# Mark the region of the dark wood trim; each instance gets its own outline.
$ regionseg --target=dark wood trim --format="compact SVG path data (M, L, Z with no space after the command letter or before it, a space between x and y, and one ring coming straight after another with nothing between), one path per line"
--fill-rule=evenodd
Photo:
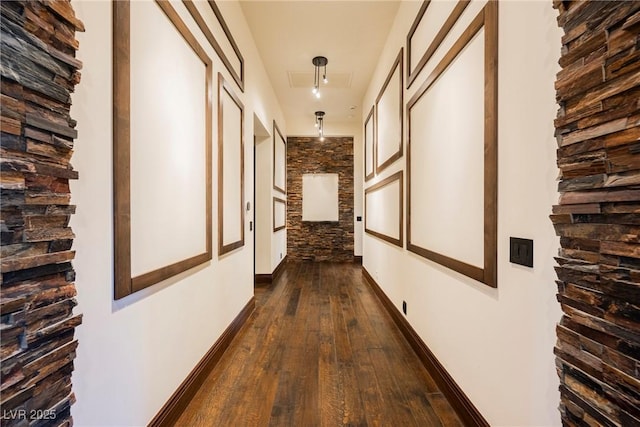
M411 62L412 40L415 33L429 5L431 0L424 0L410 28L406 38L407 54L407 75L406 77L408 82L412 70L411 67Z
M475 280L482 282L484 281L484 270L481 268L442 254L421 247L408 242L407 249L414 253L451 269Z
M245 221L244 198L244 107L242 103L231 87L226 81L221 73L218 73L218 256L222 255L244 246L244 225ZM232 99L240 111L240 183L239 190L241 195L239 208L240 216L240 240L228 244L224 244L224 147L225 143L224 136L224 101L223 96L225 93ZM232 144L238 141L231 141Z
M147 273L131 278L131 287L132 293L143 289L159 282L173 276L207 262L212 259L211 252L197 255L157 269Z
M436 51L469 4L471 0L459 0L454 8L422 56L415 68L411 69L411 50L412 38L420 23L431 1L427 0L422 5L417 15L407 36L407 90L415 80L426 64Z
M274 270L272 274L255 274L255 283L265 284L269 284L278 279L278 278L282 273L286 264L287 259L287 255L285 255L278 265Z
M273 281L277 280L284 270L287 260L287 255L285 255L278 265L274 270L272 274Z
M498 100L497 88L498 58L498 1L490 0L468 26L421 86L407 104L408 135L407 146L407 249L421 256L481 282L491 287L497 287L497 128ZM483 27L484 31L485 54L484 63L485 82L484 87L484 216L483 236L484 254L483 267L478 267L416 245L411 240L412 221L411 216L412 161L411 152L412 141L411 134L411 110Z
M375 170L377 175L378 174L403 156L403 100L404 94L403 77L403 48L401 48L377 97L375 105L375 132L376 134L374 148ZM380 159L378 151L380 140L378 135L379 127L378 118L379 120L379 110L378 105L386 90L396 70L398 70L399 83L398 106L400 131L398 137L398 150L381 164L377 164ZM387 141L385 143L391 143Z
M148 424L149 427L156 427L173 426L200 388L208 375L221 358L241 329L246 323L255 309L255 297L252 297L249 301L223 333L189 374L155 416Z
M131 273L130 184L130 5L129 1L117 1L112 3L113 17L113 192L114 204L113 208L114 228L114 299L120 299L132 293Z
M403 185L403 171L400 170L387 178L365 189L364 206L364 228L365 232L397 246L403 247L403 220L404 216L403 209L404 204ZM367 207L367 194L377 191L395 181L399 181L399 211L398 234L399 238L392 237L368 228L368 214L369 210Z
M457 57L467 45L482 28L485 24L484 19L484 8L473 20L442 59L408 102L407 107L409 109L415 105L418 101L445 71L448 67Z
M485 46L484 63L485 94L484 151L485 155L484 204L485 213L484 218L484 283L492 287L497 287L497 268L498 192L498 4L497 0L489 0L484 9Z
M203 18L193 0L183 0L183 3L206 38L242 92L244 92L244 60L236 43L217 5L211 0L208 2L236 55L240 63L240 70L236 71L230 62L224 51L211 31L204 18Z
M488 427L490 425L443 366L403 315L396 307L364 267L362 271L365 279L391 317L398 328L417 355L453 408L466 427Z
M363 261L363 256L359 256L355 255L354 256L353 262L356 264L362 265Z
M375 176L376 166L375 150L376 142L376 126L375 128L376 123L374 119L375 107L376 106L372 106L370 111L365 120L364 125L364 163L363 168L365 176L365 182L369 180ZM372 134L371 149L371 153L368 152L367 147L367 134L366 130L368 125L370 122L373 127ZM372 157L372 168L371 172L367 174L367 159L370 154Z
M272 274L256 274L255 276L254 283L257 284L268 284L272 283Z
M286 162L286 150L287 144L286 140L283 136L275 120L273 120L273 189L274 189L286 195L286 183L287 179ZM284 145L284 149L285 157L283 160L284 176L284 188L279 187L276 183L276 177L277 173L276 168L276 143L278 143L277 138L279 137Z
M286 200L280 198L274 197L273 198L273 232L277 232L278 231L286 228L286 204ZM283 225L278 225L277 226L275 217L276 215L276 204L278 203L282 203L285 207L285 216L284 220L285 222Z
M131 200L130 185L131 151L130 118L130 4L128 0L113 2L113 97L113 138L114 221L114 298L119 299L206 262L212 259L212 238L211 234L212 212L211 194L212 188L212 166L211 161L212 139L212 124L211 120L212 108L212 79L211 75L212 61L168 1L164 0L156 0L156 3L205 66L205 113L206 117L205 148L205 217L206 251L188 258L135 277L131 278L131 227L130 216Z
M240 68L239 73L235 71L225 56L220 56L224 63L226 59L225 65L232 76L240 88L243 93L244 91L244 59L236 42L232 35L232 34L226 23L222 14L214 0L208 0L208 3L214 13L222 28L240 63Z

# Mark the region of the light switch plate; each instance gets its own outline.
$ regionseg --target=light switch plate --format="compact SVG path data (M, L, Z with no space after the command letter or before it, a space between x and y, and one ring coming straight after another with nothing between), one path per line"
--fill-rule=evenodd
M520 238L510 237L510 262L521 265L529 267L533 267L533 240Z

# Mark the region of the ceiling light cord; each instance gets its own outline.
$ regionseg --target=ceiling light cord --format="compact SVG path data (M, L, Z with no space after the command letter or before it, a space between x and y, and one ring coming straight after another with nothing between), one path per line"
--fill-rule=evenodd
M324 111L316 111L315 114L316 119L315 124L315 126L318 130L318 136L320 139L320 141L324 141L324 130L323 121L325 113Z
M314 84L312 92L317 98L321 97L319 88L320 84L320 68L323 68L322 80L324 84L328 83L326 68L328 61L326 57L321 56L317 56L312 59L312 63L314 66Z
M317 67L315 67L314 72L314 86L312 92L315 96L319 91L319 75L318 71L319 71Z

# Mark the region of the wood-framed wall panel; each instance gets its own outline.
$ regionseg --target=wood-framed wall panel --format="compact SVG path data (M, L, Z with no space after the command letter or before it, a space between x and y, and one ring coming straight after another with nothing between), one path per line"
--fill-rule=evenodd
M397 246L403 247L403 225L404 214L403 210L404 204L404 190L403 192L404 180L403 178L404 172L400 170L381 181L365 189L365 201L364 205L365 217L365 222L364 226L365 232ZM369 219L372 214L372 212L368 204L367 196L382 189L395 182L399 182L398 209L398 237L391 236L382 232L371 229L369 225L370 223ZM380 213L382 211L378 210L374 212Z
M378 174L403 156L403 94L404 90L403 85L403 49L401 48L376 99L375 108L375 143L374 145L375 173ZM388 141L379 135L381 127L380 122L381 109L380 105L384 97L393 77L397 73L399 81L398 84L399 89L397 101L398 123L394 123L398 128L397 135L393 135L394 140ZM381 144L397 144L397 149L392 152L387 158L381 159L380 150L381 152ZM393 122L393 117L383 117L383 121L389 120ZM395 104L393 109L395 112Z
M126 0L113 2L113 145L114 225L114 299L119 299L204 263L212 259L212 238L211 234L212 212L211 194L212 190L212 166L211 161L212 139L212 61L168 1L156 0L156 3L185 41L205 66L205 120L205 191L204 197L205 213L205 253L200 253L132 278L131 231L131 69L131 58L130 43L131 29L130 2Z
M497 136L497 121L498 107L497 103L498 51L498 6L496 1L490 0L473 20L413 96L407 104L408 137L407 148L407 244L408 250L492 287L497 287ZM465 48L483 28L484 30L484 139L483 226L483 266L479 267L417 245L412 242L412 228L414 224L411 217L412 189L412 161L411 146L419 142L412 141L411 110Z
M193 0L183 0L184 4L198 26L220 59L231 76L242 92L244 92L244 59L220 10L214 0L208 0L207 4L213 12L233 51L239 63L239 69L234 68L225 52L216 39L201 13Z
M243 246L244 246L244 224L245 220L244 201L244 105L234 91L230 84L226 81L221 73L218 73L218 255L221 256ZM239 214L240 239L225 244L225 215L224 208L230 204L224 197L229 194L225 191L225 167L224 156L226 144L239 144L239 163L238 168L240 177L238 177L239 185ZM224 103L225 97L228 97L239 110L240 118L239 141L233 140L229 141L225 137L224 119L226 113L224 107Z
M273 197L273 233L286 228L286 200L277 197ZM284 214L282 223L278 223L276 219L277 205L282 204L284 207Z
M368 181L375 176L375 161L376 163L375 154L375 144L376 132L374 116L375 118L375 106L372 106L364 123L364 166L363 168L365 176L365 181ZM367 167L369 160L371 163L371 170L369 171ZM371 132L369 137L368 129L369 125L371 128Z
M432 0L425 0L422 5L407 35L406 45L407 45L406 87L409 88L443 41L460 17L470 2L470 0L459 0L442 26L434 37L416 65L412 69L412 40L426 13Z
M273 189L274 189L286 195L286 185L287 181L286 168L286 157L287 153L286 151L287 143L278 126L275 120L273 122ZM280 151L281 155L277 155Z

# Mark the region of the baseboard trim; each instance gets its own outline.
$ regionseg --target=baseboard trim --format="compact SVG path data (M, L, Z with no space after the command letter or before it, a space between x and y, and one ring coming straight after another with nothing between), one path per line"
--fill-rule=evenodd
M268 284L272 282L272 274L256 274L255 277L255 284Z
M238 315L231 323L191 372L156 415L149 423L147 427L157 427L174 426L180 416L203 383L207 376L218 362L233 340L254 311L255 307L255 297L252 297Z
M362 265L363 257L361 256L355 256L354 254L353 261L356 264Z
M287 255L285 255L278 265L274 270L272 274L256 274L254 284L269 284L275 281L281 275L287 260Z
M272 281L273 281L277 280L284 270L287 260L287 255L284 256L284 257L275 269L272 275Z
M416 353L443 393L447 398L454 409L465 426L489 427L490 425L442 365L402 314L396 307L365 268L363 266L362 271L365 279L377 296L405 338Z

